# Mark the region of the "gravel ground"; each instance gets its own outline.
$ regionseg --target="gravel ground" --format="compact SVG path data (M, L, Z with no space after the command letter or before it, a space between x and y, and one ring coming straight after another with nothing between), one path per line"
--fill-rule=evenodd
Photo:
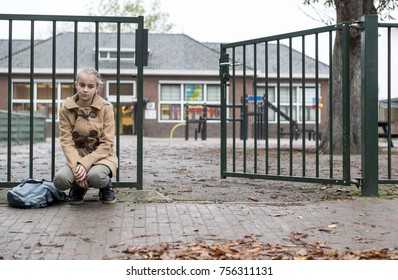
M145 143L151 148L146 150L145 154L146 162L144 169L148 186L176 200L193 201L234 202L257 202L280 203L292 203L323 200L331 198L336 199L347 199L350 191L344 189L340 186L332 186L291 182L257 180L240 178L231 178L221 179L220 170L220 145L218 139L211 139L204 141L186 141L182 139L178 139L171 141L157 141L151 140ZM158 156L153 158L153 152Z

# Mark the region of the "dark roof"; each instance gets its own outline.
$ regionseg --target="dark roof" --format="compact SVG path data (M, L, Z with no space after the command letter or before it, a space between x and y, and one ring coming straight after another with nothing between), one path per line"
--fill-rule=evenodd
M218 70L218 63L219 53L186 35L180 34L149 34L148 44L149 54L148 65L145 69L168 70L198 70L202 71L214 70ZM74 33L63 33L56 36L56 64L57 68L69 69L73 68L74 56ZM81 67L95 64L95 33L79 33L77 38L78 42L78 68ZM35 68L51 69L52 65L52 38L40 41L35 44ZM14 52L12 61L14 68L30 68L30 41L26 40L25 48ZM113 33L101 33L99 37L99 44L100 48L112 48L116 49L117 36ZM8 40L0 40L0 67L7 67L8 59ZM135 48L135 35L126 33L121 35L121 48ZM115 69L116 61L100 61L99 67L103 69ZM120 64L122 69L130 69L135 68L134 61L124 61ZM17 49L13 41L13 51Z
M187 71L209 72L216 73L219 68L219 43L201 43L184 34L158 34L150 33L148 40L148 47L149 51L148 66L144 69L162 71L178 71L182 72ZM74 32L58 34L56 38L56 68L73 70L74 56ZM77 39L78 54L77 63L78 68L85 66L93 66L95 62L95 33L79 33ZM52 51L53 39L49 39L36 41L34 46L35 56L34 60L36 72L40 68L44 72L52 68ZM30 69L30 40L13 40L13 68ZM116 33L100 33L99 38L99 44L100 48L116 49L117 37ZM280 73L288 74L289 67L288 54L289 48L281 43L280 52ZM0 40L0 68L8 68L8 40ZM269 43L268 73L276 73L276 45ZM135 49L135 33L121 33L121 48ZM300 52L293 50L293 73L300 73L302 57ZM247 47L246 51L247 69L253 69L253 59L254 55L253 48ZM99 69L116 69L116 61L100 60ZM306 73L315 73L315 59L306 56ZM134 61L121 61L121 69L135 69ZM329 73L327 64L319 63L319 73L324 74ZM236 58L237 62L243 62L242 48L236 48ZM264 73L265 68L264 59L258 59L258 71ZM257 47L257 54L264 54L265 46L260 44Z
M29 48L30 44L30 40L24 40L16 39L18 40L13 40L12 52L15 54L27 48ZM0 60L7 59L8 57L8 40L1 40L0 38Z
M268 67L268 73L276 74L278 69L277 58L277 44L269 43L268 46L268 65L266 65L265 55L266 49L266 44L257 44L256 48L257 58L257 70L261 73L265 73L265 68ZM280 61L279 65L280 69L279 70L281 74L288 74L290 70L289 54L290 50L288 46L280 43L279 56ZM292 70L293 74L302 73L302 53L292 48ZM246 66L250 69L254 69L254 48L252 44L245 47L246 57ZM304 56L305 64L305 72L311 76L314 76L315 70L315 59L307 55ZM235 47L235 63L243 63L243 47ZM319 60L318 67L319 74L329 74L329 66ZM220 51L220 43L203 43L215 50ZM229 59L232 61L232 49L228 48ZM243 67L236 67L237 71Z

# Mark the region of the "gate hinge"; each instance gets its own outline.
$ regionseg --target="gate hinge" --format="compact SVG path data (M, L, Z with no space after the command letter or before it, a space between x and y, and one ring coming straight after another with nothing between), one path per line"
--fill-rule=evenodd
M356 176L355 181L351 182L356 185L357 188L362 188L363 180L363 178L361 177L357 177Z
M350 24L350 28L355 28L353 29L362 30L360 31L364 30L364 26L363 21L357 21L355 22L354 22Z

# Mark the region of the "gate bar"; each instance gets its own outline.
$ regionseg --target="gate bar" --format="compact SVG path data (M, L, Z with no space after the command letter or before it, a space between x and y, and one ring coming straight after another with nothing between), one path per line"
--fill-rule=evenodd
M144 16L138 16L138 27L136 33L136 50L138 54L136 61L137 71L137 104L138 102L137 111L137 174L137 189L143 189L143 105L144 101L143 98L144 66L147 66L148 44L148 30L144 28Z
M9 71L8 80L8 125L7 158L7 182L11 181L11 150L12 122L12 88L11 90L12 82L12 55L13 51L12 49L13 43L12 45L13 37L13 24L12 20L9 20L9 29L8 62L8 73Z
M33 107L34 101L34 60L35 38L35 21L31 19L30 50L30 102L30 106L29 110L30 114L30 129L29 152L29 178L34 178L33 171L33 157L34 155L33 150L34 132L33 134L34 128L34 105Z
M342 89L343 93L342 102L343 128L343 167L343 179L346 185L350 185L351 181L350 166L350 144L351 146L350 139L350 57L349 53L350 49L350 23L344 23L342 27L342 46L343 50L342 61Z

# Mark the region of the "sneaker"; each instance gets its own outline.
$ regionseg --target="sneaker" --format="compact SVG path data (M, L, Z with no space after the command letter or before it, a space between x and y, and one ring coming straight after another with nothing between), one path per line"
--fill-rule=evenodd
M82 203L83 203L85 194L86 192L87 191L82 188L78 187L74 187L70 189L69 196L69 204L74 205L78 205Z
M111 181L110 180L108 184L105 188L101 188L99 191L99 196L102 203L106 204L110 204L116 202L116 195Z

